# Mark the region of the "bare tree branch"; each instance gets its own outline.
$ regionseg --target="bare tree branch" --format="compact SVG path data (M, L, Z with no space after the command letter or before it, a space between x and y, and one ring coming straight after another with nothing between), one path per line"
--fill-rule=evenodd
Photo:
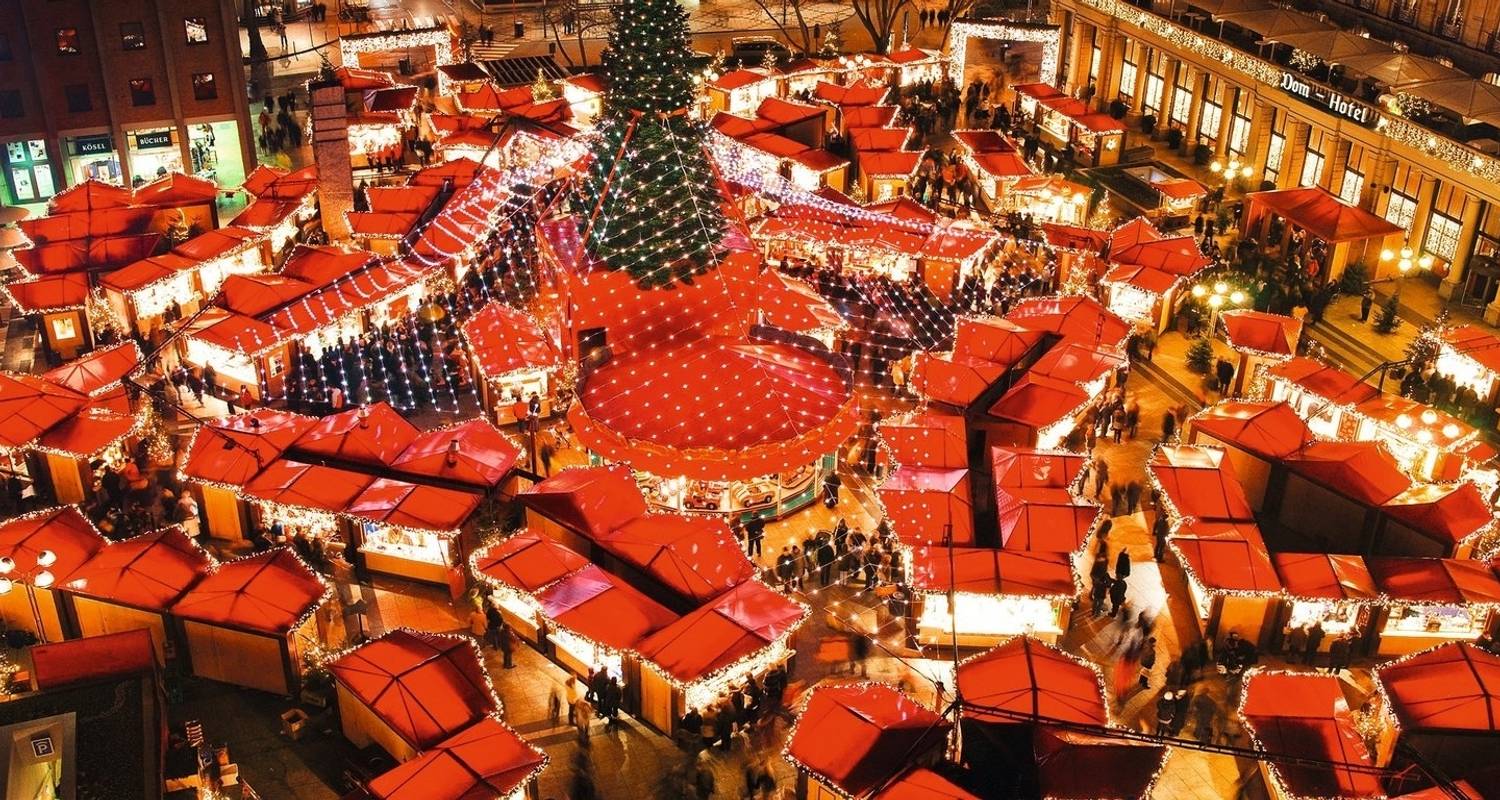
M796 10L796 23L795 27L783 21L783 16L771 5L776 0L753 0L787 41L795 47L799 45L802 52L810 52L814 49L810 44L813 38L801 10L801 4L806 0L783 0L783 12L788 8Z
M890 40L899 12L910 4L910 0L851 0L851 5L856 17L872 38L874 53L885 54L889 51Z

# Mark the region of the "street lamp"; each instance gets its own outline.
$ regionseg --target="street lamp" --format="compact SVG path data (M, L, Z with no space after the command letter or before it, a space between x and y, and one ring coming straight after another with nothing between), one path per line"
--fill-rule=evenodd
M1393 251L1388 248L1382 250L1380 254L1380 261L1388 263L1394 261L1397 269L1398 277L1394 294L1399 297L1406 276L1414 269L1430 270L1434 263L1434 258L1427 253L1418 254L1407 244L1401 247L1399 251Z
M57 559L55 552L44 549L37 554L33 569L16 574L16 563L12 557L0 557L0 596L9 594L18 580L25 586L34 621L38 641L46 643L46 634L35 592L37 588L46 589L51 587L55 581L55 577L48 568L55 564Z
M1228 182L1238 178L1249 178L1253 172L1253 168L1247 163L1242 163L1236 157L1232 157L1226 162L1215 159L1210 163L1209 168L1212 173L1221 177L1224 181Z
M1241 290L1233 288L1226 281L1220 280L1210 285L1202 283L1194 285L1191 290L1192 296L1206 304L1210 310L1210 331L1216 330L1219 312L1225 305L1236 306L1243 304L1247 298L1246 294Z

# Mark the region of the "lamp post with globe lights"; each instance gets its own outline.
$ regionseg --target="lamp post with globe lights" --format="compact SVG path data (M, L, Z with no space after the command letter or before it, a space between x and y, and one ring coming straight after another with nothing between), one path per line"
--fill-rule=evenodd
M0 557L0 596L9 594L15 587L16 582L20 582L26 589L38 640L42 643L46 643L46 633L35 592L37 588L48 589L55 583L55 575L48 569L56 563L57 557L53 551L44 549L37 553L33 568L18 573L16 561L11 557Z
M1415 269L1430 270L1434 264L1434 257L1425 253L1417 254L1410 245L1406 243L1397 252L1387 248L1382 250L1380 254L1380 261L1387 263L1395 262L1398 273L1395 294L1399 297L1406 276Z
M1206 305L1210 312L1210 331L1216 331L1219 314L1226 306L1233 307L1243 305L1249 297L1243 290L1233 287L1223 279L1209 283L1200 283L1193 286L1191 292L1193 297Z

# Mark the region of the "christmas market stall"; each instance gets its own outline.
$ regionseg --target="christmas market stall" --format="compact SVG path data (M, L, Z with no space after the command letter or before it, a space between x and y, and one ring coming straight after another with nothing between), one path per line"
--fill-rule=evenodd
M1016 303L1004 318L1034 331L1045 331L1053 333L1065 340L1074 340L1099 348L1121 347L1131 331L1131 325L1091 297L1076 295L1054 295L1042 297L1028 297Z
M946 60L939 51L912 47L889 53L887 58L897 68L896 86L907 87L926 82L940 83L944 73Z
M1474 774L1480 766L1492 763L1490 756L1500 738L1500 718L1495 711L1500 698L1500 657L1469 642L1451 642L1377 666L1373 673L1378 690L1385 701L1378 751L1387 758L1397 747L1417 752L1424 763L1431 764L1453 778Z
M1141 216L1112 230L1104 258L1110 269L1101 280L1107 292L1109 310L1155 333L1164 332L1187 296L1183 290L1191 279L1211 264L1191 236L1166 237Z
M1185 425L1183 439L1189 443L1212 445L1223 450L1227 461L1231 464L1253 509L1258 510L1263 506L1271 469L1282 459L1292 455L1314 439L1307 425L1287 402L1247 401L1231 401L1212 404L1190 418Z
M1472 324L1445 327L1435 333L1422 333L1421 335L1437 338L1437 356L1433 366L1438 374L1454 382L1457 387L1470 389L1475 392L1480 403L1491 407L1500 397L1500 336L1483 326Z
M1302 321L1292 317L1247 309L1230 309L1220 313L1219 317L1224 327L1224 337L1231 350L1237 354L1234 384L1230 392L1233 396L1260 397L1260 393L1253 388L1258 382L1264 380L1263 374L1269 367L1285 362L1296 355L1302 332Z
M584 129L592 128L594 121L603 113L603 97L605 90L605 79L600 73L585 73L565 77L561 83L562 98L568 103L573 124Z
M971 173L977 177L981 195L987 206L996 209L1001 199L1007 195L1009 188L1019 179L1032 176L1033 172L1013 143L1000 132L988 129L973 130L954 130L953 135L959 144Z
M209 572L214 563L211 556L175 526L143 534L107 545L59 585L78 633L86 637L131 630L149 631L159 661L165 664L167 653L176 653L178 642L168 614L169 607Z
M1269 489L1261 512L1278 523L1277 549L1311 550L1329 552L1367 552L1380 544L1372 532L1372 518L1377 516L1379 507L1411 488L1412 483L1382 446L1372 442L1316 441L1284 459L1285 479Z
M1290 631L1297 628L1311 629L1315 626L1325 634L1318 646L1319 652L1327 652L1340 637L1353 636L1351 647L1363 653L1365 640L1382 600L1363 558L1355 555L1336 555L1320 553L1272 553L1270 557L1283 586L1285 595L1275 631Z
M1279 630L1274 626L1283 587L1259 530L1253 521L1192 520L1178 526L1168 540L1168 548L1186 575L1198 622L1203 636L1218 645L1232 632L1248 641L1264 647Z
M1345 265L1352 260L1378 266L1372 278L1389 278L1386 268L1393 259L1380 257L1388 251L1389 244L1407 233L1404 229L1371 212L1346 202L1322 188L1314 186L1255 192L1245 195L1243 229L1247 238L1260 243L1262 252L1275 256L1296 253L1303 271L1321 285L1336 283L1342 276Z
M43 642L61 641L71 633L61 588L90 559L108 544L93 525L75 506L66 505L47 508L0 522L0 619L7 630L22 632Z
M741 115L749 115L767 98L776 95L778 87L777 76L762 69L742 68L727 72L706 83L707 109L709 113L722 112Z
M848 800L852 798L893 797L906 795L889 793L905 778L944 781L928 768L940 764L952 723L889 685L868 683L830 683L817 686L808 694L789 737L784 757L798 768L796 794L797 800ZM961 800L973 796L961 790L954 794L941 789L941 796Z
M317 211L317 167L306 167L292 172L260 164L246 178L241 189L255 199L232 220L230 225L251 230L268 238L273 259L277 257L291 244L302 240L303 226L314 219Z
M367 249L381 256L394 256L399 244L415 227L422 215L430 209L437 198L441 187L408 185L403 186L377 186L365 188L364 193L368 210L347 212L347 217L352 236Z
M1095 167L1112 165L1119 162L1125 131L1124 123L1107 114L1092 111L1088 102L1067 96L1048 84L1021 84L1014 87L1021 111L1034 119L1044 142L1060 150L1069 150L1077 163Z
M500 703L490 683L478 645L469 636L396 628L337 656L326 664L336 686L340 722L345 737L359 748L377 744L399 762L407 762L500 710Z
M490 302L462 324L461 330L467 344L476 385L480 387L485 408L499 425L518 421L513 410L516 404L535 396L541 401L541 417L549 417L554 413L557 382L564 367L564 361L554 335L547 334L538 322L526 312L497 302Z
M332 596L332 589L288 547L280 547L217 565L171 607L171 615L179 621L193 675L284 696L296 692L302 677L304 648L316 642L314 614Z
M317 421L313 418L261 407L235 416L207 421L197 429L189 445L180 473L196 491L208 535L233 542L247 541L254 529L248 510L239 500L238 490L274 461Z
M468 800L481 797L520 800L534 795L537 778L549 763L547 755L529 744L494 714L483 718L371 781L365 789L374 800Z
M1002 319L959 317L953 350L949 352L918 351L914 356L911 383L912 388L930 401L966 410L979 401L986 391L1008 372L1024 368L1041 353L1045 334Z
M228 276L252 274L264 271L269 260L269 242L267 236L237 225L206 232L184 242L166 253L142 259L103 275L98 283L109 308L127 332L149 338L156 329L196 312L205 299L213 296Z
M1092 192L1089 187L1054 175L1034 176L1018 176L1009 184L993 207L1000 212L1014 212L1030 218L1035 222L1068 225L1085 225L1088 218Z
M1463 559L1393 557L1367 557L1366 564L1378 590L1384 599L1369 633L1369 651L1383 657L1406 655L1444 642L1473 641L1495 627L1496 609L1500 607L1500 581L1487 563Z
M1254 668L1246 675L1237 712L1255 748L1263 753L1258 765L1273 800L1299 800L1303 798L1346 798L1350 800L1378 800L1387 796L1375 760L1364 741L1338 679L1334 675L1282 672ZM1274 755L1296 755L1298 760L1278 760Z

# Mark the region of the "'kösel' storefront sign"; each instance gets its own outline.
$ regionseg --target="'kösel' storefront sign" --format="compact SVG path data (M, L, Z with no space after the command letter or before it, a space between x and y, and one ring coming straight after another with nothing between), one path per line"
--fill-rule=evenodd
M1280 84L1282 90L1308 103L1322 108L1336 115L1366 126L1373 126L1377 120L1377 116L1373 108L1348 98L1323 86L1310 83L1291 72L1283 72Z

